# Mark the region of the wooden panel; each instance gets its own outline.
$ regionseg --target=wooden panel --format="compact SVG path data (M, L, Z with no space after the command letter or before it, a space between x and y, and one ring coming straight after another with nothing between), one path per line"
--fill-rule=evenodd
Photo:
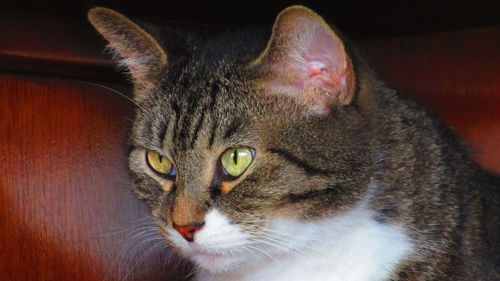
M84 15L70 15L20 9L6 9L0 7L0 37L3 41L0 45L0 71L13 71L27 73L35 73L109 81L123 81L122 77L113 70L114 65L109 54L104 53L105 42L91 26Z
M490 170L500 174L500 25L492 27L422 35L389 39L358 42L368 60L381 78L394 88L418 97L440 117L472 145L477 160Z
M126 141L133 109L131 103L111 91L81 83L55 79L0 75L0 281L34 280L178 280L165 260L166 247L159 249L157 243L161 241L154 232L144 227L150 225L149 212L142 203L136 200L130 190L131 181L127 169L127 148Z

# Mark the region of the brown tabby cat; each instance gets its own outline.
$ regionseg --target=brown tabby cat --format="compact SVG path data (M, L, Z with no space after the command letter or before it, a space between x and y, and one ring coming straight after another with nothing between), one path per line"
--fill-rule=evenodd
M129 71L135 87L135 99L139 105L131 139L130 167L135 177L135 194L149 205L166 240L179 254L193 261L196 271L195 280L267 280L276 281L315 280L370 281L387 280L500 280L499 178L486 172L470 158L468 149L448 128L413 101L384 86L338 33L313 11L301 6L291 6L278 15L269 40L265 32L240 32L203 40L174 33L170 37L154 36L116 11L96 7L89 12L89 20L105 38Z

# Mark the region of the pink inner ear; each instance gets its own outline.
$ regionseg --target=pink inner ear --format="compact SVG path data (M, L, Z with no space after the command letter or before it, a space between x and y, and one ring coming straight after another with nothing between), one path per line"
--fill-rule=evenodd
M296 71L303 72L298 75L305 81L299 84L306 85L310 83L316 86L320 86L325 90L333 93L341 89L334 89L340 86L346 86L346 60L344 50L342 44L331 31L320 26L313 29L313 35L310 42L303 42L307 44L305 50L301 54L303 65L298 65L294 67Z
M298 99L320 113L327 111L330 105L340 101L347 96L348 88L347 82L349 73L347 67L347 59L342 42L327 25L312 21L306 21L302 27L294 30L289 34L284 36L287 43L285 48L280 50L283 55L280 60L275 60L271 62L271 68L274 73L270 86L282 93Z
M273 33L267 49L255 63L262 66L264 70L263 85L269 94L289 97L299 104L305 105L308 112L321 115L328 113L333 104L348 104L352 97L351 85L354 80L352 66L345 51L343 42L321 17L307 8L295 6L286 9L279 14L273 28Z
M335 34L327 25L316 18L312 20L309 18L295 23L295 28L290 32L282 34L279 42L275 46L275 52L271 52L275 57L268 61L272 73L267 85L271 87L271 91L291 96L314 111L321 114L328 112L329 106L338 102L344 102L348 94L348 77L349 73L347 59L343 44Z
M347 86L347 77L345 71L339 71L339 73L335 73L330 66L329 69L328 65L320 61L309 61L311 62L306 62L305 71L299 75L301 78L291 85L299 89L303 89L307 86L316 85L327 91L329 90L332 92L336 90L340 90Z

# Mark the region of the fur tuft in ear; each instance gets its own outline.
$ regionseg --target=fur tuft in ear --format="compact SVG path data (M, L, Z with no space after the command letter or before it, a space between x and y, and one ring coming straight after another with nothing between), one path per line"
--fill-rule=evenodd
M136 97L144 88L148 88L158 77L160 71L167 63L167 55L156 40L142 28L121 14L113 10L101 7L97 7L91 9L88 13L88 18L90 22L97 30L109 43L109 47L116 55L120 57L119 64L126 67L129 71L136 90Z
M321 17L309 9L302 6L291 6L282 11L278 16L273 27L272 35L264 52L252 63L252 67L258 67L262 74L262 81L266 92L270 94L289 96L297 102L306 106L310 112L320 115L327 114L332 104L350 104L354 93L354 70L341 39Z

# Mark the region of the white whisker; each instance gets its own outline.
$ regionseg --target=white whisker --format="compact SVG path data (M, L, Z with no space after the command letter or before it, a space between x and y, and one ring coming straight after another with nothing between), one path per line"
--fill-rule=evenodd
M273 256L269 254L265 251L256 247L249 245L244 246L247 247L247 248L255 250L261 253L270 258L275 262L278 262Z

